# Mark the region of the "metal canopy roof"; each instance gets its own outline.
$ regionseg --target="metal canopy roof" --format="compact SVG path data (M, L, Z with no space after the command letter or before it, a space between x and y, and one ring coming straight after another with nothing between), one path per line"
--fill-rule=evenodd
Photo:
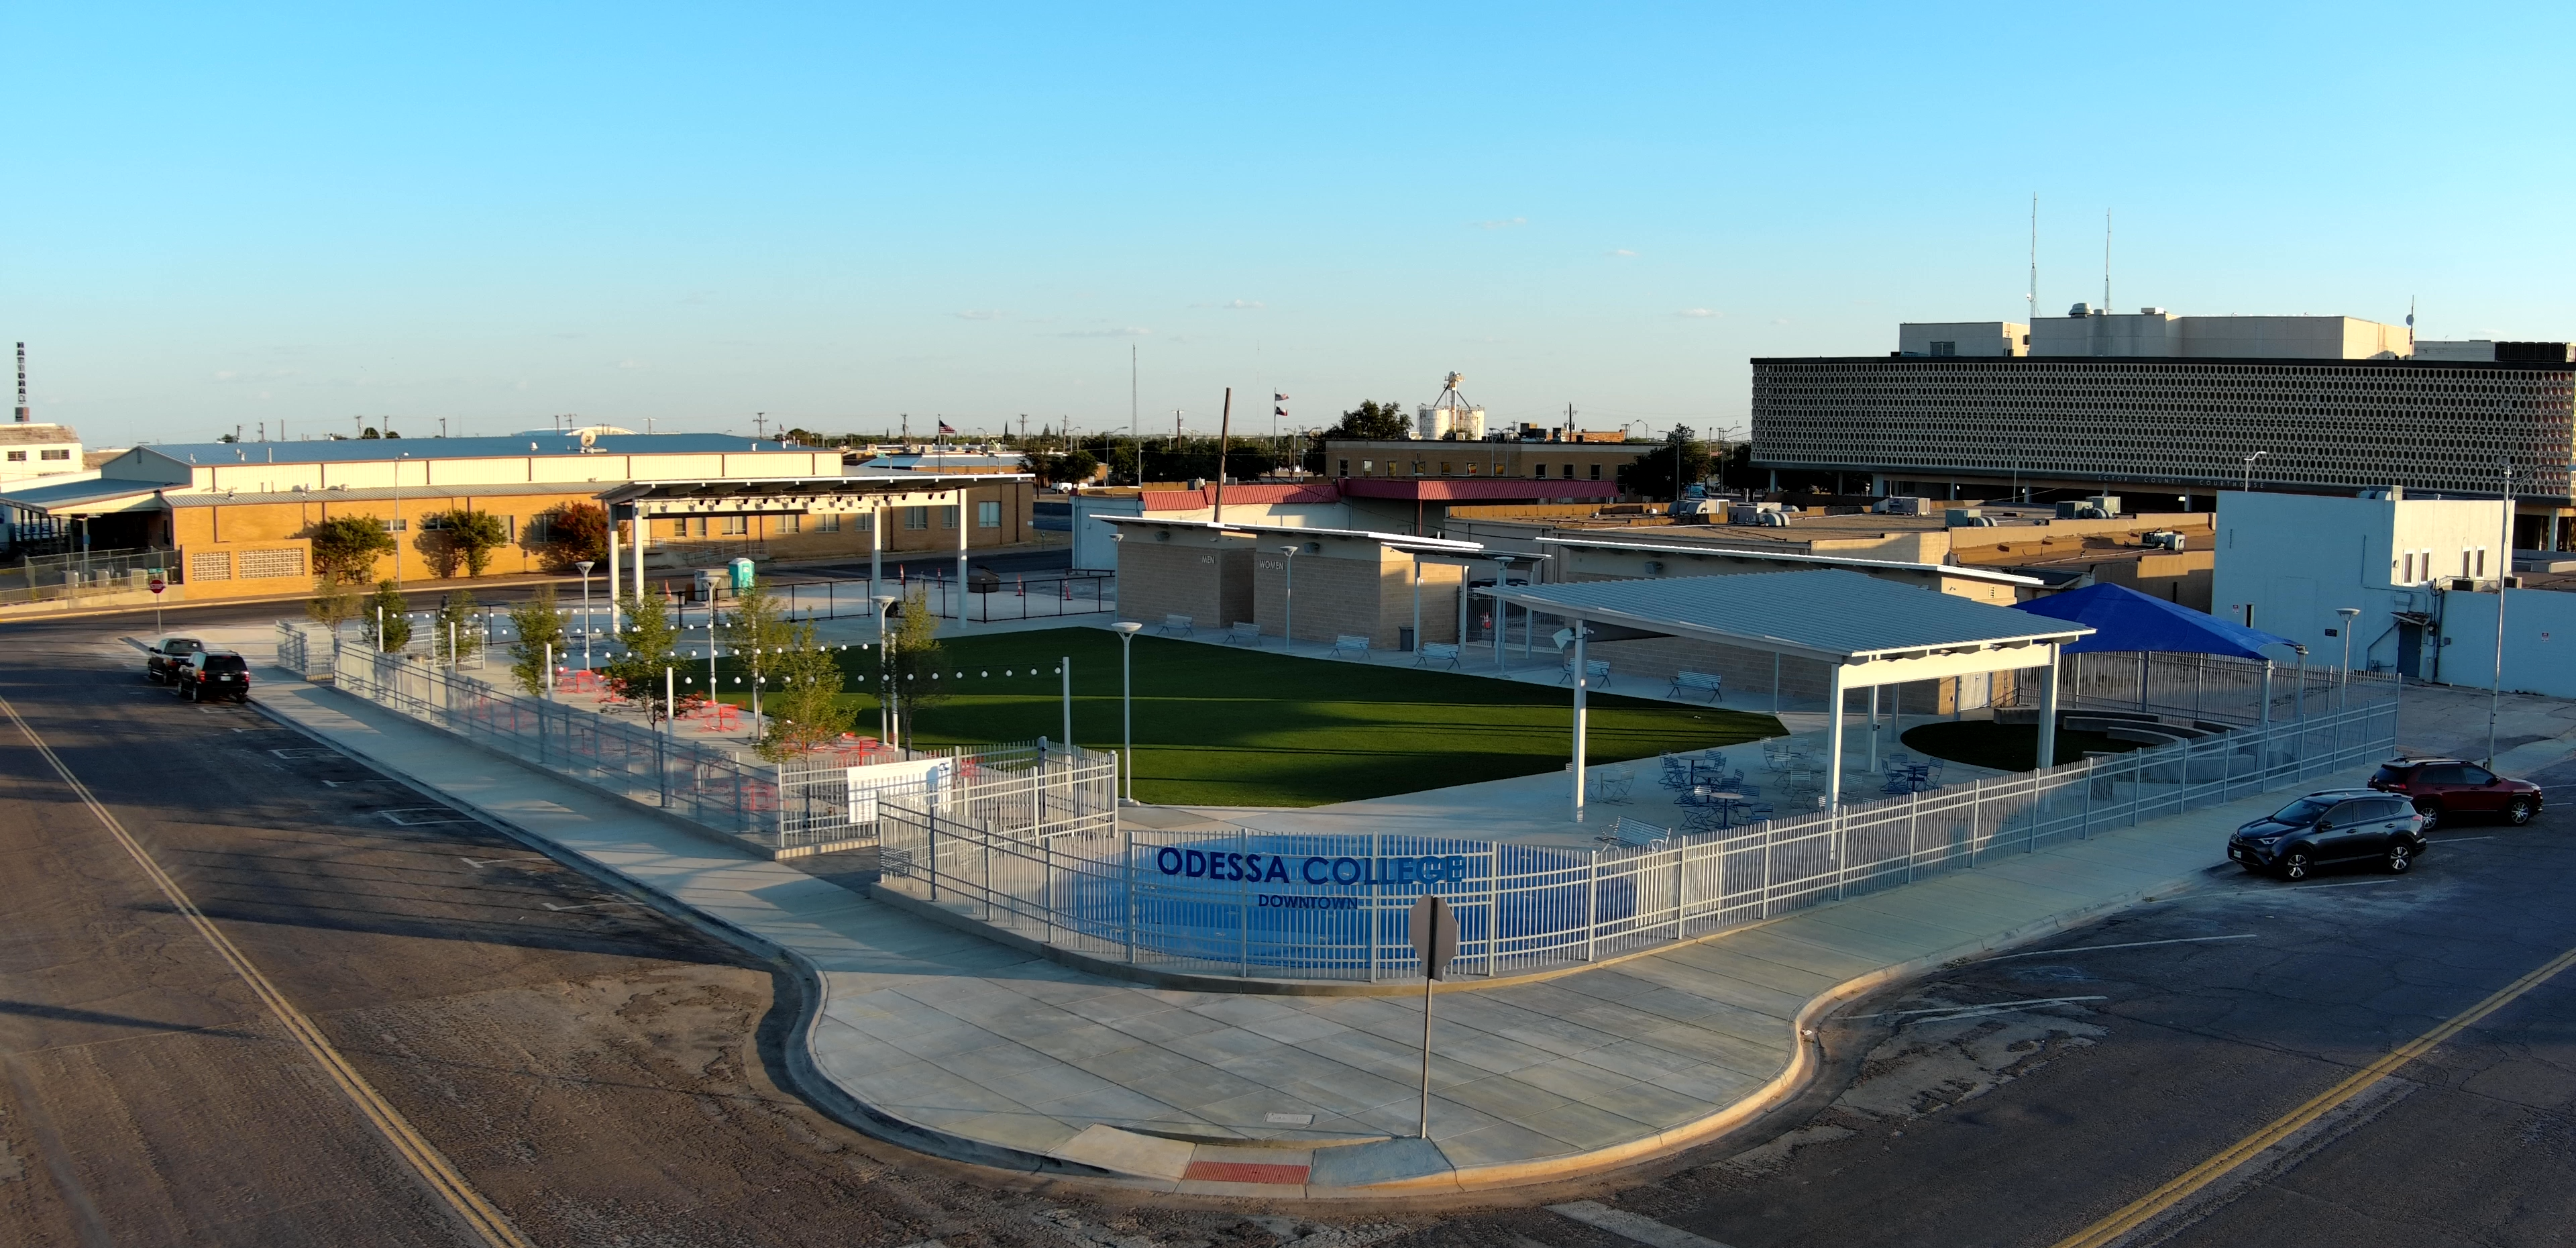
M1684 543L1659 543L1630 541L1613 538L1576 538L1540 537L1537 543L1591 549L1622 550L1706 558L1728 558L1755 562L1800 563L1832 567L1869 568L1942 575L2005 584L2035 586L2047 583L2038 577L1959 565L1874 559L1852 556L1822 555Z
M637 482L613 487L595 495L604 505L633 506L647 516L750 514L792 514L867 511L916 495L947 495L966 489L1032 479L1028 474L919 474L868 476Z
M1435 556L1490 558L1480 543L1395 533L1314 526L1273 525L1135 516L1096 515L1089 518L1114 525L1131 524L1166 528L1210 530L1238 536L1260 537L1327 537L1369 540L1400 551ZM1534 558L1528 555L1509 555L1516 561Z
M1838 569L1692 577L1564 583L1477 590L1502 601L1548 613L1626 625L1652 632L1809 657L1847 665L1954 654L1964 661L1977 653L2067 643L2092 632L2091 628ZM1983 670L2005 670L2049 661L2024 654L1999 662L1988 661Z

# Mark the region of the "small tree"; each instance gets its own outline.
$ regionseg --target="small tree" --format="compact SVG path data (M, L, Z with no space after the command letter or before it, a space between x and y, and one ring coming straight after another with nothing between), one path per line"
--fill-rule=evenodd
M313 564L317 575L352 584L373 580L376 559L396 552L396 542L380 520L362 516L343 516L322 521L313 526L309 534Z
M643 707L650 721L658 722L707 697L694 691L680 698L678 708L671 705L666 674L677 662L669 657L676 635L666 600L657 593L642 593L621 599L629 623L619 640L626 649L598 670L603 681L614 693Z
M542 696L547 688L547 662L549 647L554 655L563 654L565 631L553 584L539 585L531 599L509 611L514 632L512 676L521 689L531 696Z
M1036 476L1045 484L1086 483L1093 479L1099 468L1099 462L1088 450L1076 449L1059 454L1041 450L1033 450L1024 455L1021 467Z
M944 654L937 639L938 617L929 609L925 585L910 588L894 627L885 640L887 679L881 693L890 696L898 709L897 723L899 732L907 741L915 737L913 718L921 710L932 709L947 699L937 676Z
M306 612L309 618L335 632L344 623L357 617L361 610L362 600L354 588L335 577L317 579L317 595L307 603Z
M361 616L362 636L376 645L379 651L389 653L403 649L411 638L412 626L406 615L408 601L391 580L379 581L376 592L366 600Z
M443 599L436 618L434 642L447 648L447 656L450 662L460 661L463 656L476 653L481 649L482 638L474 618L479 606L469 590L458 589L451 592Z
M530 526L531 544L550 567L561 571L582 560L600 562L606 559L609 522L605 509L598 504L584 501L570 501L549 508L537 517L538 523Z
M1676 499L1687 485L1704 480L1716 463L1706 444L1696 441L1689 427L1677 427L1672 435L1654 451L1618 468L1617 481L1622 493L1669 501Z
M843 671L831 652L817 644L812 624L797 625L785 653L772 666L781 689L770 698L770 720L756 750L763 758L782 762L809 752L848 731L853 712L842 704Z
M788 644L794 636L791 623L784 618L781 602L771 591L766 578L755 577L750 588L736 593L733 610L724 616L720 627L724 644L736 652L738 664L747 664L743 672L749 679L755 717L760 713L761 692L771 651Z
M507 528L499 517L485 511L460 508L436 516L435 532L453 555L463 563L469 577L480 577L489 566L492 552L507 542Z

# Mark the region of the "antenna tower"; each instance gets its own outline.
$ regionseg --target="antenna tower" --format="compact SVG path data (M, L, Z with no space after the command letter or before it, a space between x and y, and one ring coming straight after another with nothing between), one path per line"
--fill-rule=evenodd
M16 344L16 365L17 397L14 412L14 423L28 423L30 419L30 410L27 390L26 345L23 341Z
M2105 246L2103 312L2108 316L2112 307L2111 263L2113 223L2111 210L2105 209Z

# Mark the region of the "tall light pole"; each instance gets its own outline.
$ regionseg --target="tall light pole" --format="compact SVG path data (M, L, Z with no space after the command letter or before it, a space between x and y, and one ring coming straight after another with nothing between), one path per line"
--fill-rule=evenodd
M2506 601L2506 586L2512 572L2514 491L2512 481L2513 472L2510 458L2500 460L2503 479L2502 562L2497 571L2494 669L2490 703L2489 748L2484 765L2492 770L2496 752L2497 724L2500 707L2501 674L2505 640L2504 620Z
M895 745L893 734L895 727L890 657L886 645L886 613L899 600L895 595L879 594L872 599L877 608L877 648L880 659L880 740L890 746Z
M592 610L590 599L590 573L596 561L586 560L577 561L574 565L583 577L583 611L584 669L589 670L593 667L590 635L593 630Z
M398 593L402 587L401 548L403 525L401 509L402 463L409 458L407 451L399 454L395 463L393 495L394 517L394 527L396 535L396 549L394 555L394 582Z
M2258 451L2242 458L2244 473L2244 492L2251 492L2251 470L2255 461L2272 453L2268 451Z
M1144 627L1139 621L1118 621L1111 626L1118 633L1122 644L1122 731L1126 759L1124 797L1129 803L1133 803L1133 774L1135 763L1132 722L1132 638Z
M2338 712L2348 710L2348 681L2350 669L2351 636L2353 626L2361 612L2359 608L2336 608L2336 612L2342 619L2343 660L2338 692Z
M1279 547L1286 559L1283 565L1285 577L1283 597L1284 622L1283 627L1283 653L1293 652L1293 561L1301 548L1294 546Z

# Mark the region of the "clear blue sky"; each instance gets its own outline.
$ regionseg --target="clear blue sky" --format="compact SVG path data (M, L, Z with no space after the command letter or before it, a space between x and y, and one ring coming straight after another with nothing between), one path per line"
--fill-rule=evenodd
M1131 345L1139 348L1146 427L1213 429L1223 386L1236 387L1238 428L1267 431L1269 390L1289 392L1295 423L1322 423L1362 398L1426 402L1451 368L1498 418L1717 427L1743 422L1750 356L1885 352L1901 319L2021 319L2030 194L2041 195L2041 309L2101 297L2103 210L2115 209L2114 301L2194 313L2340 313L2397 322L2420 297L2426 337L2576 337L2565 125L2570 8L2240 4L1968 8L1886 4L1532 8L1463 6L410 6L12 6L5 17L8 191L0 199L0 337L30 342L37 417L75 423L92 445L209 438L238 424L311 434L389 415L406 434L534 428L559 411L642 428L749 431L752 412L835 431L946 417L971 432L1010 418L1125 427Z

